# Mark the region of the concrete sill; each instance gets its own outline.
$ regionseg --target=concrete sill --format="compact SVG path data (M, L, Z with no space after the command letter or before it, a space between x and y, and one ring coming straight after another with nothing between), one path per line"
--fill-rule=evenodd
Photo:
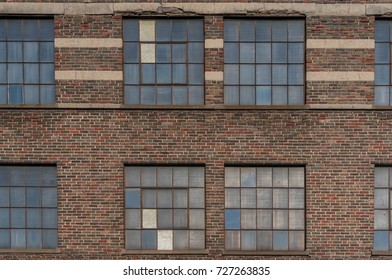
M267 251L247 250L242 251L238 250L224 250L223 255L244 256L309 256L309 252L307 251Z
M206 255L208 254L208 250L123 250L121 254L124 255Z
M0 249L0 254L16 254L14 253L21 254L60 254L62 250L58 249Z
M384 250L386 251L378 250L372 250L371 254L373 255L371 256L392 256L392 251L390 251Z

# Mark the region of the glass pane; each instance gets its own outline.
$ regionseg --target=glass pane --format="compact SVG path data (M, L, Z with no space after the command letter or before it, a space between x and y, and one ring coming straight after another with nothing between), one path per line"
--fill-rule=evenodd
M272 65L272 83L275 85L283 85L287 84L287 66L285 65Z
M125 187L136 187L140 186L140 178L141 168L139 167L126 167L125 170Z
M304 90L302 86L289 86L288 89L288 103L291 105L300 105L304 104Z
M31 207L40 207L41 205L41 192L40 188L34 187L28 187L27 189L27 193L26 206Z
M0 19L0 40L6 40L6 36L7 30L6 26L7 20L5 19Z
M142 226L144 229L149 228L157 228L157 210L155 209L143 209L142 212Z
M272 250L272 244L273 246L272 237L272 231L257 231L257 238L256 236L257 244L257 250Z
M237 65L224 65L224 81L225 85L238 85L239 83L239 66Z
M173 87L173 104L176 105L183 105L188 103L187 94L187 89L188 88L184 87L176 86L178 87Z
M175 41L186 41L187 39L187 21L185 20L172 20L172 40Z
M189 210L189 228L192 229L204 229L205 227L205 219L204 210L198 209L197 210L193 209L191 210Z
M160 208L172 208L172 190L158 190L157 194L158 200L157 207Z
M125 64L124 67L124 83L127 84L138 84L139 82L139 65L137 64Z
M288 187L288 168L274 168L273 171L273 186L276 187Z
M24 167L16 166L14 166L10 168L10 182L11 186L24 186L25 184L25 178L24 171Z
M10 195L11 193L11 206L14 207L24 207L25 205L25 188L23 187L12 187L11 190Z
M28 208L26 209L27 219L27 228L42 228L42 217L41 208Z
M254 41L255 39L255 21L253 20L241 20L240 23L240 41Z
M191 41L203 41L204 39L204 34L203 30L204 28L203 24L203 20L188 20L188 40Z
M390 32L389 27L389 21L376 20L375 23L375 38L376 42L388 42L389 40L389 36Z
M377 43L375 46L375 63L384 63L389 64L390 60L390 45L387 43Z
M173 82L174 84L177 83L183 84L186 83L187 75L186 75L187 73L186 68L186 64L174 64L173 67Z
M185 209L174 209L173 212L173 219L174 225L173 225L175 229L186 229L188 226L188 219L187 210Z
M273 192L273 207L276 208L288 208L288 190L286 189L274 189Z
M24 82L27 84L39 84L39 65L37 64L24 64ZM38 99L38 104L39 102L39 97Z
M303 188L304 186L304 168L300 167L291 167L293 168L289 168L289 185L290 187Z
M389 203L388 198L389 190L387 189L375 189L374 207L377 208L388 208Z
M375 210L374 213L374 229L379 230L388 230L388 211L386 210Z
M151 84L155 83L155 64L142 64L141 67L141 71L142 77L141 82L145 84Z
M39 20L39 25L40 31L39 29L40 35L40 40L45 41L53 41L54 39L54 24L53 20L47 19L49 20L41 20L43 19Z
M257 207L260 208L272 208L272 189L264 188L258 188L257 191Z
M42 213L43 217L43 227L46 228L57 228L57 209L43 209Z
M305 207L304 196L304 190L300 189L290 189L289 192L289 208L303 208Z
M287 44L285 43L273 43L272 46L272 63L287 63Z
M272 229L272 210L257 210L257 229Z
M155 27L156 25L155 20L140 20L139 23L139 31L140 41L155 41Z
M241 209L241 229L256 229L256 210L247 210L243 209L242 211Z
M390 98L389 87L387 86L376 86L375 89L375 105L384 106L389 106L390 104Z
M291 41L304 41L304 22L301 20L290 20L287 22L288 28L288 40Z
M243 85L253 85L255 82L255 66L253 65L240 65L240 84Z
M375 188L388 188L389 184L388 176L389 174L389 168L385 167L376 167L375 170Z
M41 95L40 96L41 100L41 104L53 104L56 102L55 93L55 89L54 85L50 85L46 86L40 86L40 91Z
M165 20L156 20L156 40L159 41L171 41L171 20L163 19Z
M141 183L142 187L155 187L156 185L156 168L154 167L143 167L141 170Z
M173 210L169 209L158 209L157 212L157 225L159 229L172 229L173 227L172 222L173 216L172 218L173 212Z
M51 166L47 167L42 167L42 182L41 180L42 186L57 186L57 178L56 167L54 166Z
M186 230L174 230L173 233L173 242L174 240L173 249L176 250L186 250L188 247L188 231Z
M11 248L26 248L26 230L24 229L12 229L11 232Z
M139 56L140 56L139 51L139 43L124 43L124 62L127 63L133 62L136 63L140 61Z
M241 234L241 249L244 250L256 250L256 231L242 231Z
M259 41L271 41L271 29L272 21L264 20L257 20L256 23L256 40Z
M39 60L39 58L38 53L39 55L38 47L38 43L36 42L25 42L23 47L24 57L24 62L38 62ZM0 56L1 58L1 54Z
M157 44L156 47L156 62L163 63L170 63L171 61L171 45L169 44Z
M7 69L6 64L0 64L0 83L5 84L7 80ZM7 87L2 87L2 91L4 92L4 91L6 92Z
M240 63L254 63L255 61L255 44L253 43L240 43Z
M226 231L225 234L225 249L230 250L240 250L240 231Z
M54 65L52 64L40 64L40 82L46 84L54 84Z
M172 250L173 248L173 234L172 230L158 230L157 243L157 249L160 250Z
M268 167L263 167L265 168L257 168L257 186L260 187L272 187L272 168Z
M188 185L188 168L186 167L177 167L173 168L173 186L176 187L187 187Z
M126 212L126 218L125 216L126 224L126 229L140 229L141 227L141 211L138 209L127 209Z
M2 249L6 249L10 248L10 230L8 230L0 229L0 248ZM0 25L0 29L1 31L1 27Z
M274 21L272 25L272 41L287 41L287 22L285 21Z
M189 244L189 249L193 249L195 250L200 249L204 249L205 247L205 232L201 230L191 230L189 233L190 237Z
M11 208L11 228L23 228L26 226L26 222L25 209L15 208Z
M8 82L11 83L22 83L23 73L23 69L22 64L9 64L8 67ZM20 91L20 95L21 93L21 86L14 86L13 92L14 91ZM11 89L10 90L11 92Z
M0 208L0 228L9 228L10 226L10 210L7 208Z
M138 20L130 19L125 19L123 28L124 28L123 32L125 41L138 41L139 39L139 24Z
M267 86L258 86L260 87L256 87L256 105L271 105L272 100L271 99L271 87Z
M41 42L40 45L40 61L43 62L54 62L54 44L51 42Z
M270 43L259 43L257 44L256 45L256 63L271 63L271 52L272 52Z
M10 182L10 168L6 166L0 166L0 187L5 186L9 186Z
M253 86L241 86L240 89L240 105L254 105L255 103L255 87Z
M25 104L39 104L40 102L39 90L39 86L38 85L36 86L25 86L24 91L25 89Z
M226 209L225 212L225 229L240 229L240 210L230 210Z
M124 102L126 105L133 104L140 104L139 93L139 87L135 86L125 86L124 89Z
M303 63L304 61L304 44L302 43L292 43L288 44L288 62L291 63Z
M27 230L27 247L30 248L35 248L39 249L42 248L42 231L37 229L35 230Z
M126 249L141 249L141 238L140 231L138 230L127 230L126 233L126 245L125 243Z
M273 228L276 229L288 229L288 211L286 210L273 210Z
M172 87L164 86L158 86L157 89L157 104L159 104L168 105L172 103L171 88Z
M172 167L158 167L157 170L157 183L158 187L172 187L173 182L172 181Z
M202 167L190 167L189 170L189 186L192 187L204 187L204 168Z
M375 231L374 234L374 250L389 250L388 231Z
M140 49L141 54L140 57L140 61L143 63L154 63L156 62L155 53L155 44L141 44Z
M58 237L57 230L43 230L43 248L52 249L57 248L57 243Z
M7 92L7 87L5 86L1 86L0 84L0 104L6 104L8 103ZM0 67L1 68L1 64ZM1 69L0 70L1 73ZM1 84L1 80L0 82Z
M305 227L305 214L304 210L292 210L290 211L289 212L289 228L291 229L298 230L303 230Z
M227 63L238 63L239 61L239 44L237 43L225 43L224 46L224 62Z
M256 68L256 82L257 84L266 85L270 85L271 83L271 66L269 65L257 65Z
M241 168L241 187L256 187L256 168Z
M20 42L9 42L8 45L8 62L22 62L22 43Z
M155 66L157 67L157 83L160 84L170 84L171 82L171 65L169 64L159 64ZM169 101L171 101L170 99ZM170 94L170 91L169 92Z
M244 188L246 189L241 189L241 208L256 208L256 189Z
M276 250L288 250L288 232L286 231L276 231L274 232L273 233L273 249Z
M375 85L389 85L390 79L390 66L388 65L375 65Z
M187 208L188 204L188 191L186 190L174 190L173 195L173 207L176 208Z
M172 47L172 62L181 63L185 63L187 59L187 55L186 44L173 44Z
M226 167L225 170L225 187L240 187L240 168L236 167Z
M8 27L7 29L8 33L8 40L13 41L15 40L20 41L22 40L22 22L21 20L13 19L8 19L8 23L7 21Z
M302 63L297 65L289 65L288 68L288 84L295 85L300 85L304 84L304 71Z
M237 86L225 86L224 89L224 103L227 105L238 105L239 103L239 87Z
M144 189L142 192L142 207L145 208L156 208L156 191L154 190L148 189Z
M202 64L189 64L188 67L188 76L189 84L196 84L203 85L204 83L204 65Z
M240 189L226 189L225 192L225 207L228 208L240 208Z
M202 43L189 43L188 46L188 62L191 63L203 63L204 61L204 44Z
M126 208L140 208L140 189L126 189L126 196L125 200Z
M224 41L238 41L239 39L239 25L240 21L238 20L225 20L224 23Z
M10 202L9 193L9 188L5 187L1 187L0 190L0 207L9 207Z
M190 188L189 191L189 207L192 208L204 208L204 189L200 188Z
M302 231L293 231L289 232L289 250L304 250L305 248L305 239L304 232Z

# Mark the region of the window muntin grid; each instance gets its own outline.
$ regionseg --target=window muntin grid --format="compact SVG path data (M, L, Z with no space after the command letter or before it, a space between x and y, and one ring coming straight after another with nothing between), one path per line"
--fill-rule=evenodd
M126 249L135 250L182 250L205 249L205 206L204 167L187 167L169 166L163 167L141 166L127 166L125 170L125 221Z
M224 23L224 94L225 104L232 105L304 105L304 25L304 21L299 19L281 20L226 19Z
M48 249L57 248L57 190L56 167L46 166L0 166L0 249Z
M55 103L54 55L54 24L52 19L0 19L0 104L51 104Z
M283 250L305 250L305 184L303 167L225 167L225 248L229 250L258 250L262 251Z
M146 20L126 19L124 23L124 100L125 104L161 105L197 105L204 104L204 36L202 19L150 19Z

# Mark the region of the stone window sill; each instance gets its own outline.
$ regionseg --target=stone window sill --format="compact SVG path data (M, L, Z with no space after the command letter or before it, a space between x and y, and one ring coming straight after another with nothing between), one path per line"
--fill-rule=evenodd
M247 250L224 250L223 255L244 256L309 256L309 252L307 251L267 251Z
M125 248L122 252L122 255L207 255L209 251L205 250L125 250Z
M392 256L392 251L382 250L372 250L371 254L373 255L371 256Z
M17 253L30 254L57 254L61 253L60 249L0 249L0 254L13 254Z

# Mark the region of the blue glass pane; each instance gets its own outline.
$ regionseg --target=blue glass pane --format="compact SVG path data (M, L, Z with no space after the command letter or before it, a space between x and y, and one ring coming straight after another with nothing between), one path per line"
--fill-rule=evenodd
M7 24L8 24L7 28L8 34L8 40L13 41L18 40L16 41L21 41L22 39L22 24L21 20L13 20L9 19Z
M173 83L176 84L180 83L185 84L186 82L186 65L184 64L174 64L173 67Z
M9 64L8 67L8 82L11 83L22 83L23 71L23 69L22 64Z
M187 88L185 87L173 87L173 104L177 105L181 105L188 104L187 92Z
M43 62L54 62L54 44L51 42L42 42L44 43L40 43L40 61Z
M239 44L237 43L225 43L224 46L224 62L227 63L238 63L239 61Z
M27 219L27 228L41 228L42 226L42 221L41 208L28 208L26 209Z
M256 105L271 105L272 102L271 97L271 87L269 86L260 86L256 87Z
M302 43L292 43L288 44L288 62L291 63L303 63L304 61L304 44Z
M22 62L22 42L9 42L8 45L8 62Z
M240 21L238 20L225 20L224 23L224 41L239 41L239 25Z
M40 64L40 82L44 84L54 84L54 64Z
M181 62L185 63L186 61L186 45L184 44L173 44L172 47L172 61L175 62Z
M257 20L256 23L256 41L262 41L267 42L271 41L271 29L272 21L264 20Z
M157 240L156 231L154 230L142 230L142 249L145 250L156 250L157 248Z
M6 24L7 20L3 19L0 19L0 40L6 40L6 32L7 34L6 30L7 32Z
M126 208L140 208L140 189L126 189L126 195L125 199L126 203Z
M27 247L29 248L38 249L42 248L42 231L37 229L35 230L27 230Z
M237 86L225 86L224 91L224 103L227 105L238 105L239 103L239 87Z
M171 83L171 64L157 64L157 83L160 84L167 84Z
M156 95L154 86L144 86L140 88L140 96L141 104L151 105L155 104L155 95Z
M272 25L272 41L287 41L287 22L285 21L274 21Z
M304 73L303 65L301 64L297 65L289 65L288 68L288 84L295 85L300 85L304 84Z
M165 86L158 86L157 89L157 104L161 104L168 105L172 103L171 92L171 87Z
M141 82L145 84L151 84L155 83L155 64L142 64L141 71L142 73Z
M300 105L304 104L304 90L302 86L289 86L288 89L288 103L291 105Z
M12 229L11 232L11 247L14 248L26 248L26 231L23 229Z
M0 248L2 249L6 249L10 248L10 230L8 230L0 229ZM1 31L1 27L0 25L0 29Z
M8 208L0 208L0 228L9 228L10 226L10 212Z
M272 46L272 63L286 63L287 61L287 44L285 43L273 43Z
M203 63L204 61L204 44L202 43L189 43L188 46L188 62L191 63Z
M196 20L188 20L188 41L203 41L204 39L204 31L203 20L198 19Z
M255 44L253 43L240 43L240 63L254 63L255 61Z
M9 192L9 188L7 187L1 187L0 190L0 207L8 207L10 203ZM1 222L1 218L0 220Z
M156 25L155 23L156 29L156 41L160 42L163 41L171 41L171 20L164 19L162 20L156 20Z
M204 84L204 65L202 64L189 64L188 67L188 79L189 84L197 85L198 84L200 85Z
M139 84L139 64L125 64L124 67L124 83L127 84Z
M225 85L238 85L239 83L239 66L237 65L225 65L224 68L224 81Z
M27 84L39 84L39 64L24 64L24 82Z
M56 103L55 92L55 86L53 85L48 85L46 86L40 86L40 98L41 104L52 104Z
M288 26L288 40L291 41L304 41L304 21L300 20L290 20L287 22Z
M0 42L0 62L6 62L6 53L7 55L6 48L6 43L4 42Z
M137 43L124 43L124 61L125 63L134 62L139 62L140 59L139 58L140 53L139 52L139 44Z
M375 85L389 85L390 79L390 66L388 65L375 65Z
M125 86L124 93L124 103L129 105L130 104L140 104L139 95L139 87L135 86Z
M172 40L175 41L186 41L187 39L187 21L185 20L172 20Z
M0 64L0 83L5 84L7 80L7 72L6 68L7 70L6 64Z
M271 63L271 44L269 43L259 43L257 44L256 45L256 62L259 63Z
M19 166L15 166L10 168L10 180L11 186L24 186L25 184L25 182L24 167Z
M54 39L54 25L53 20L48 19L46 20L41 20L40 19L39 24L40 40L45 41L53 41Z
M138 41L139 39L139 24L138 20L132 19L127 19L125 20L124 21L124 27L123 25L124 31L123 29L124 37L124 41Z
M11 206L14 207L24 207L25 205L25 188L23 187L15 187L11 188L10 197L11 195Z
M389 42L389 37L390 33L389 26L390 26L389 21L376 20L375 23L375 38L376 42Z
M9 186L10 180L9 171L9 167L5 166L0 166L0 186Z
M240 210L227 210L229 209L225 210L225 229L240 229Z
M252 41L252 43L255 39L255 21L253 20L241 20L240 23L240 41Z
M24 62L38 62L39 60L39 56L38 43L36 42L25 42L23 46L23 50L24 54L23 53Z
M24 94L25 100L24 104L39 104L40 102L39 90L39 86L30 86L26 85L24 89L25 91L25 96Z
M377 86L375 88L375 104L381 106L388 106L390 105L389 94L390 96L389 91L390 91L388 86L385 87Z
M30 19L27 19L23 20L23 37L24 41L38 41L38 24L37 20Z
M57 189L55 188L42 188L42 206L45 207L57 207Z
M189 104L192 105L200 105L204 104L204 87L202 86L189 86Z
M140 231L138 230L127 230L126 233L126 249L129 249L133 250L137 249L141 249L141 238Z
M282 85L287 84L287 66L285 65L273 65L272 68L272 83L275 85Z
M26 226L26 222L25 209L23 208L11 208L11 227L14 228L23 228Z
M255 87L253 86L241 86L240 89L240 105L254 105L255 103Z
M256 231L242 231L241 234L241 249L244 250L256 250Z
M388 231L375 231L374 234L374 250L389 250Z
M43 209L42 211L43 223L43 227L46 228L57 228L57 209Z
M0 85L0 104L6 104L8 103L7 86L4 86Z
M274 231L273 234L273 250L288 250L288 232L286 231Z
M387 43L377 43L375 46L375 63L387 63L387 65L390 61L390 45Z
M247 85L254 84L255 82L255 66L253 65L246 65L242 64L241 66L240 64L240 84L243 85Z
M272 101L273 105L286 105L288 97L287 96L287 88L284 86L274 86L272 89Z
M42 245L44 249L52 249L57 248L57 243L58 237L57 230L43 230L43 245Z
M157 44L156 47L156 62L161 63L167 63L171 62L171 45L167 44Z
M41 192L39 187L28 187L26 191L26 195L27 195L26 199L26 203L27 207L40 207L41 205Z
M257 65L256 68L256 83L260 85L270 85L271 83L271 66L269 65Z

